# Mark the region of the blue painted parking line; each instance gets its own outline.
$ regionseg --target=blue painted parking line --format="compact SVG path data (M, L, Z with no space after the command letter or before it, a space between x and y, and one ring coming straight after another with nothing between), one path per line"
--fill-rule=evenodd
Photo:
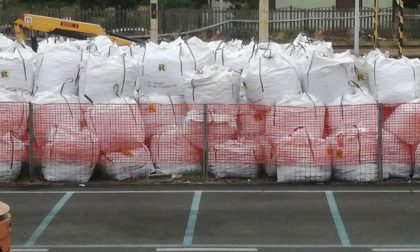
M63 207L73 194L73 192L68 192L63 195L63 196L56 204L53 208L43 220L25 244L25 247L30 247L34 245L38 239L46 229L50 223L61 209Z
M192 245L192 242L196 223L198 212L200 202L202 193L201 191L197 191L194 193L194 197L192 202L190 214L188 223L184 238L183 245Z
M327 190L326 195L328 203L334 222L341 241L342 245L346 247L352 246L351 245L351 244L346 231L343 223L334 197L333 192Z

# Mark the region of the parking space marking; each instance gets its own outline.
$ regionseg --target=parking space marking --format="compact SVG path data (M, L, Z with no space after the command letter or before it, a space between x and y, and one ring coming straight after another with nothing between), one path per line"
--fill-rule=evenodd
M328 192L339 193L420 193L420 190L413 190L408 189L404 190L200 190L201 192L206 193L324 193ZM90 190L88 191L73 191L74 194L148 194L148 193L152 194L161 193L165 194L169 193L173 194L184 193L193 193L197 190L140 190L118 191L108 191L110 190L100 191ZM8 191L0 191L0 194L62 194L67 192L65 191L16 191L10 190Z
M196 251L203 252L256 252L259 250L256 248L203 248L195 247L193 248L157 248L156 251L159 252L192 252Z
M14 248L10 249L10 252L47 252L50 250L48 249L18 249L20 248L12 249Z
M331 213L338 233L341 241L342 245L347 247L351 245L346 231L340 215L339 212L334 196L333 192L327 190L326 195L326 196Z
M25 247L29 247L33 246L48 226L51 221L53 220L56 215L66 203L70 198L73 194L73 192L66 192L63 196L56 204L53 208L43 220L25 244Z
M183 245L192 245L192 242L196 223L198 212L199 206L201 199L202 192L197 190L194 194L193 200L192 202L190 214L188 223L184 238Z
M256 248L203 248L195 247L193 248L157 248L156 251L159 252L192 252L196 251L203 252L255 252L259 250Z
M420 250L420 248L389 248L373 248L372 251L375 252L419 252Z

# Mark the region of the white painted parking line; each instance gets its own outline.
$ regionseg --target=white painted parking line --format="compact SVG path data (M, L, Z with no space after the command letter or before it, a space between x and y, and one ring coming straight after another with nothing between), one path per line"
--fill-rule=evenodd
M73 192L68 192L63 195L63 196L56 204L53 208L43 220L25 244L25 247L30 247L34 245L38 239L46 229L51 221L53 220L56 215L66 203L70 198L73 194Z
M10 252L47 252L50 250L48 249L18 249L20 248L12 249L14 248L10 249Z
M374 190L200 190L201 192L206 193L325 193L329 191L336 193L420 193L420 190L379 190ZM135 191L108 191L110 190L100 191L91 190L87 191L71 191L75 194L150 194L161 193L166 194L173 193L171 194L186 193L194 193L198 190L149 190L141 191L143 190ZM67 192L65 191L16 191L10 190L8 191L0 191L0 194L62 194Z
M157 248L156 251L159 252L191 252L195 251L204 252L255 252L259 250L256 248L203 248L195 247L193 248Z
M341 241L342 245L347 247L351 245L350 241L347 234L346 230L340 215L339 212L335 199L334 194L330 191L326 192L326 196L329 207L336 227L338 233Z
M420 248L373 248L372 251L375 252L420 252Z
M187 226L187 227L184 238L183 245L192 245L193 236L194 234L198 211L201 199L202 191L198 191L194 193L194 195L191 207L189 219Z

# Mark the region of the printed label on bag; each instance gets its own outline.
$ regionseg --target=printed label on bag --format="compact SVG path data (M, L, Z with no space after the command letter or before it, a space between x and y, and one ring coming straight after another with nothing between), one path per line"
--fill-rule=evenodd
M159 71L166 71L166 65L164 64L159 64Z
M8 78L9 78L9 71L5 70L2 70L0 73L1 78L5 79Z
M337 140L337 146L341 148L344 147L344 139L342 135L340 135L342 134L338 135Z

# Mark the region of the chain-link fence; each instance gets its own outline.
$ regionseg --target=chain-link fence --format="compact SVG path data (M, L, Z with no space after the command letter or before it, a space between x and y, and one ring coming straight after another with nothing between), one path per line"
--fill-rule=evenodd
M138 104L53 104L1 103L0 181L10 182L24 178L77 183L84 183L90 180L146 180L155 176L165 176L173 178L196 178L200 181L221 181L225 178L252 179L256 181L303 182L354 181L369 182L392 178L412 179L420 177L420 151L417 146L420 141L420 104L414 103L395 105L370 104L360 105L319 106L273 106L240 104L236 105Z

